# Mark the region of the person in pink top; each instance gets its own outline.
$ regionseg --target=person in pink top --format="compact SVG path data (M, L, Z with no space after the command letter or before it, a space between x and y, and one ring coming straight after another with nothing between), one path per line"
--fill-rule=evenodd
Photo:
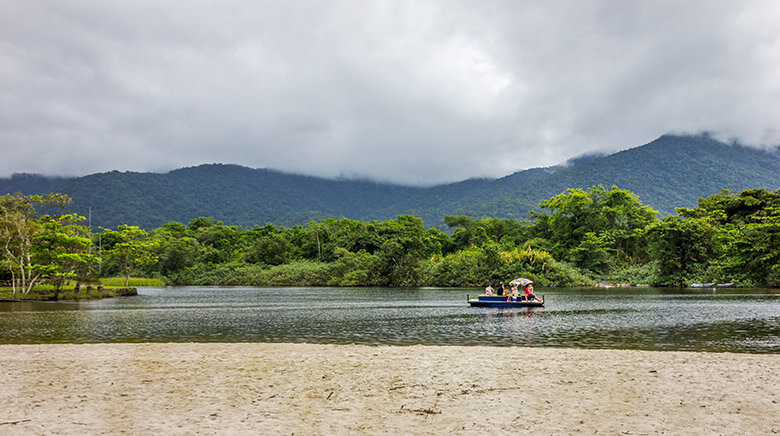
M533 288L532 284L529 283L529 284L525 286L524 290L525 294L525 298L528 302L532 300L537 302L541 302L541 301L533 292Z

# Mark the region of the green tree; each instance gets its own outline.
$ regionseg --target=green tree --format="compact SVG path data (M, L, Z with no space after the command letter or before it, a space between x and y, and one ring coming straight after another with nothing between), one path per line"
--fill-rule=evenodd
M522 224L515 220L511 219L482 218L476 219L465 216L460 215L456 216L445 216L444 221L450 227L455 229L452 236L452 245L455 250L462 249L474 245L478 247L487 244L498 242L507 247L511 247L515 246L528 238L527 224Z
M158 259L154 252L157 242L149 238L148 232L136 226L120 225L117 231L109 229L104 229L104 234L112 239L116 241L113 246L108 252L109 255L115 256L119 259L123 274L125 278L125 286L129 285L129 276L136 267L142 265L155 263Z
M387 221L379 223L374 223L379 237L383 242L376 255L378 256L377 268L386 285L395 286L410 286L418 283L419 273L419 263L425 255L425 247L426 233L422 219L409 215L400 215L393 221Z
M642 204L636 195L629 191L620 189L615 186L608 190L599 184L587 190L571 189L539 204L541 208L549 210L549 214L535 212L532 216L536 222L531 227L531 236L549 241L554 258L573 262L579 267L602 273L617 265L642 262L646 258L643 240L643 229L656 221L656 212L649 207Z
M334 254L337 260L331 264L330 279L327 285L336 286L367 286L371 284L374 268L377 258L363 250L353 253L344 248L335 248Z
M75 214L66 214L53 217L45 215L40 218L40 226L34 239L32 269L41 272L41 276L52 280L55 284L55 294L53 298L57 299L66 279L73 278L88 270L89 266L97 262L98 258L90 252L91 242L88 227L78 224L86 218Z
M244 233L239 226L227 226L222 223L217 221L207 226L199 226L195 228L194 233L199 245L199 260L202 262L215 264L241 260L244 248L242 237Z
M294 251L292 244L280 233L269 233L258 238L248 253L246 253L246 260L250 263L260 263L270 265L281 265L290 261Z
M167 283L180 284L189 284L188 270L195 265L198 253L199 242L191 235L195 232L190 231L185 225L177 222L170 222L157 229L152 233L151 237L155 242L155 252L158 262L141 266L148 274L162 276Z
M72 201L71 197L66 194L58 193L50 193L41 199L41 203L51 207L59 209L59 214L54 215L56 216L65 215L65 209L71 205Z
M0 242L3 254L2 263L10 272L12 279L12 292L14 296L18 292L25 294L29 292L44 272L32 270L32 260L33 240L38 231L39 225L36 216L34 205L40 202L40 196L25 197L20 194L0 196Z
M698 207L691 209L678 209L679 215L700 219L707 219L716 229L715 238L717 250L715 254L719 259L720 271L723 276L732 278L749 285L776 286L780 285L780 190L772 192L762 189L751 189L734 196L729 190L699 200Z
M650 226L647 230L652 256L660 265L660 271L659 284L679 286L685 286L696 277L704 273L714 253L714 244L713 237L716 230L707 219L695 218L666 217L665 219Z
M199 217L190 221L187 227L190 231L196 232L200 229L210 227L214 225L220 225L223 223L216 220L212 217L209 218L205 217Z

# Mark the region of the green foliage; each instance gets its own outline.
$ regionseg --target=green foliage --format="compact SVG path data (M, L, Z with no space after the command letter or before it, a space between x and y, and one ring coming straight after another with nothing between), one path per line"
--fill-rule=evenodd
M541 202L569 189L586 189L594 185L617 186L635 193L664 216L674 215L676 207L695 205L698 198L727 188L734 192L752 188L778 189L780 168L778 154L720 142L707 135L687 136L666 135L648 144L611 155L579 160L565 166L529 169L497 179L476 179L425 188L385 184L362 180L329 180L232 165L205 165L177 170L164 174L121 172L116 171L71 179L42 180L38 177L15 176L10 180L0 178L0 193L44 194L52 191L67 193L73 200L72 211L85 216L92 207L94 223L110 229L125 223L152 230L170 221L185 223L202 216L211 217L226 224L247 227L270 222L280 225L291 226L344 217L362 221L387 220L402 214L421 217L427 225L446 230L443 216L491 217L495 219L524 220ZM39 213L55 214L47 209ZM361 248L347 247L355 252Z
M572 262L579 267L597 274L604 274L611 268L639 262L646 259L643 241L643 229L655 221L656 212L641 203L637 196L630 192L613 186L609 191L599 185L586 190L578 189L570 189L539 204L541 208L549 210L549 214L539 213L534 214L536 221L533 227L533 234L547 241L555 258Z
M58 293L66 279L87 275L92 265L98 262L98 257L89 252L91 241L88 229L78 223L85 219L75 214L68 214L55 217L44 216L40 218L41 226L34 238L33 259L31 269L43 272L43 278L53 280L56 284L56 290Z
M510 192L495 197L489 196L477 204L463 205L458 210L447 212L475 216L490 216L498 218L524 218L542 201L570 188L581 189L600 184L619 186L634 193L663 216L675 215L675 208L695 205L699 198L727 188L735 192L753 188L778 189L780 185L777 175L780 171L780 155L776 152L768 152L734 144L728 144L718 141L706 134L691 136L665 135L647 144L567 168L550 168L547 175L517 186Z
M659 271L659 261L652 261L642 264L628 265L611 270L605 278L608 283L625 283L633 285L640 284L649 284L660 285L665 282L661 277Z
M66 195L52 193L44 197L38 195L27 197L19 195L6 195L0 198L0 245L2 249L0 256L0 265L10 273L12 285L12 292L15 296L18 290L23 294L28 294L37 282L45 280L55 282L55 299L66 279L86 274L91 264L96 262L97 258L89 252L91 241L88 229L78 223L85 219L75 214L64 214L65 209L70 203L70 198ZM38 218L33 207L39 204L58 208L61 214L54 216L44 215Z
M125 285L125 277L104 277L98 281L106 287L145 287L143 286L154 287L165 286L165 282L159 279L152 278L130 277Z
M125 278L125 286L128 286L130 275L134 268L141 265L156 263L158 259L154 252L157 245L156 241L150 238L148 232L136 226L120 225L117 231L109 229L104 229L104 234L108 240L113 240L113 246L106 253L119 259Z
M715 237L723 259L719 266L721 274L746 284L776 287L780 286L780 191L772 192L754 189L744 191L738 195L732 195L726 191L702 200L699 208L700 212L692 211L691 214L704 214L719 227Z
M714 244L713 237L715 230L706 219L672 217L668 217L652 226L647 230L653 256L659 263L659 280L660 284L676 286L684 286L703 274L714 254Z
M0 196L0 246L2 250L0 280L11 280L26 292L42 280L60 285L69 278L89 276L97 259L94 252L103 253L102 274L122 274L128 287L131 274L158 279L155 284L302 286L482 286L523 276L542 286L587 286L603 280L684 287L693 282L736 282L741 285L780 286L780 193L753 188L734 196L729 190L701 199L697 208L680 208L678 215L656 220L654 211L641 203L635 194L614 186L609 190L599 185L586 189L569 189L542 202L530 221L445 215L444 220L454 231L449 235L435 228L425 228L422 218L402 214L390 220L365 222L360 220L327 218L288 228L271 223L246 229L206 217L195 218L186 225L171 221L150 232L135 226L120 225L117 230L106 230L99 235L100 246L93 247L83 217L73 214L36 216L33 206L45 202L67 208L67 198L60 196Z
M680 209L680 216L656 220L655 213L630 192L614 187L609 190L598 185L586 190L569 190L541 203L546 213L535 213L532 222L448 215L444 220L456 229L450 236L436 229L425 229L420 218L403 214L394 220L369 222L329 218L290 228L268 224L245 231L210 218L195 219L187 226L171 222L153 232L159 263L140 267L146 275L160 277L170 284L301 286L482 286L524 275L542 286L586 286L602 280L683 287L695 281L737 281L743 284L770 285L778 280L776 192L746 191L736 197L727 192L701 199L700 208Z
M197 265L192 272L193 280L189 284L208 285L250 285L273 286L325 286L328 281L328 264L313 262L297 262L270 267L264 267L257 265L242 264L204 265Z
M288 262L292 257L294 250L293 245L282 235L274 233L273 234L265 235L258 238L251 249L246 255L247 262L252 263L262 263L270 265L280 265Z
M369 286L376 280L373 274L376 269L378 258L362 250L357 253L353 253L343 248L337 248L335 254L337 260L330 265L328 269L328 274L329 278L327 284L333 286Z
M34 273L30 263L33 247L33 240L39 228L39 224L35 217L34 205L39 202L40 196L25 197L18 194L0 197L0 245L3 251L0 259L3 269L7 270L11 278L13 292L14 296L19 291L24 294L28 293L40 276L41 272Z
M514 246L528 239L529 235L528 226L513 219L505 219L483 218L476 219L462 215L460 216L445 216L444 220L447 225L452 228L456 228L452 236L452 246L448 248L447 252L458 250L474 245L480 245L488 243L500 243L506 246Z
M513 279L522 276L530 279L541 286L586 286L595 283L594 279L565 263L556 261L550 254L544 251L529 249L524 250L516 248L509 251L499 251L498 245L488 245L481 248L473 247L442 257L434 257L425 264L425 284L431 286L474 286L483 287L489 283L495 285L500 282L507 283Z

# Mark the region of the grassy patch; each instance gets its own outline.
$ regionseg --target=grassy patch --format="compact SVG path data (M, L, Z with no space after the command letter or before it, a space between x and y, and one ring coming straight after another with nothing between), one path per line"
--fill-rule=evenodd
M130 277L127 287L159 286L165 286L165 284L162 280L150 278L138 278ZM101 278L100 281L104 286L109 287L125 287L125 277L110 277L108 278Z

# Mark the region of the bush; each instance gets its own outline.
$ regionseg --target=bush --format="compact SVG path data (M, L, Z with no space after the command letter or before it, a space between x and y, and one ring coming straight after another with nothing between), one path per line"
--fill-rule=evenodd
M659 284L659 265L657 261L655 261L645 264L631 265L616 269L609 273L608 277L606 279L607 282L616 283L643 284Z
M499 252L497 257L474 247L441 257L435 257L424 263L422 270L425 286L437 286L462 287L483 286L488 282L495 284L500 281L507 282L515 278L524 277L533 280L535 284L542 286L585 286L595 284L595 279L566 263L557 261L547 252L530 248Z

